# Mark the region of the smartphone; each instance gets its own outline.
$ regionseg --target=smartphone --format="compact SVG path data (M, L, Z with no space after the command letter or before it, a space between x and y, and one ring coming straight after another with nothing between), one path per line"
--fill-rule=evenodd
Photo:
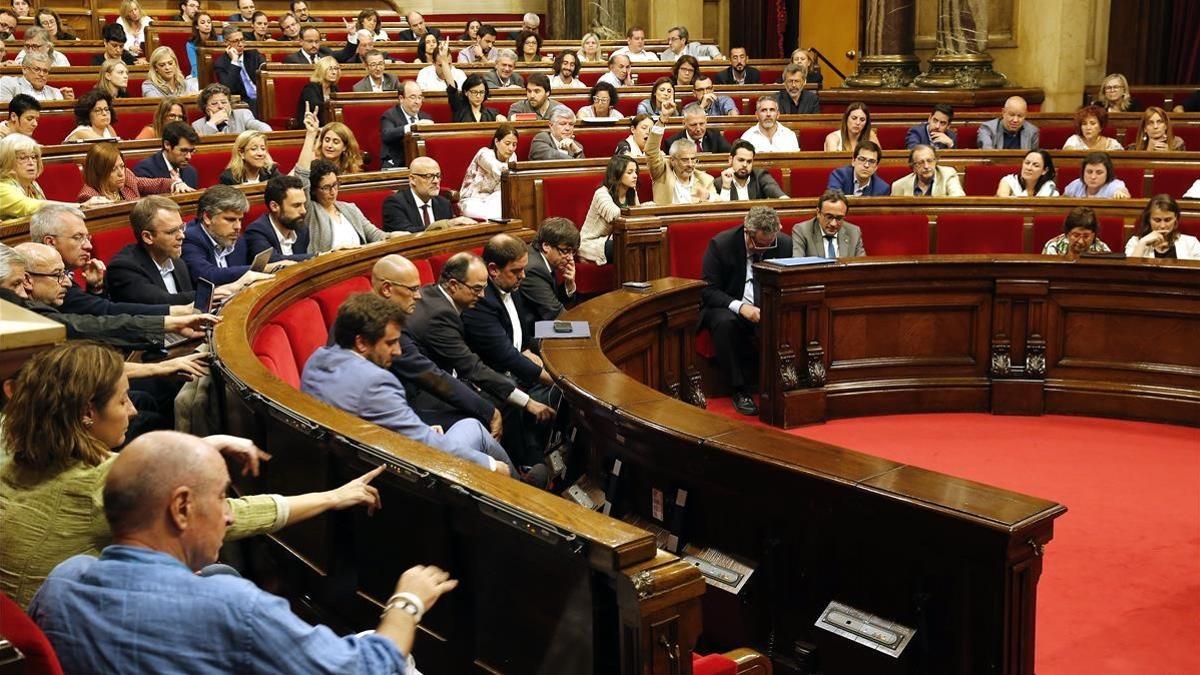
M555 333L570 333L572 330L572 325L570 321L560 321L556 320L553 324L553 329Z
M271 257L274 251L271 247L258 253L252 261L251 270L257 272L264 272L267 266L270 262Z
M213 282L207 279L198 278L196 288L196 293L194 301L194 307L198 312L207 314L211 312L214 289L215 287Z
M651 283L643 281L627 281L622 284L623 287L629 290L640 291L648 291L651 287Z

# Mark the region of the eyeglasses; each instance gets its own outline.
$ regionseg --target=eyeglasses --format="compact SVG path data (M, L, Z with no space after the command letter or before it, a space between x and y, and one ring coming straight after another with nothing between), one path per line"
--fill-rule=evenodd
M417 294L421 288L420 284L412 285L407 285L394 280L384 279L383 281L394 287L402 288L413 294Z
M569 257L575 254L575 249L567 246L556 246L555 249L560 255Z
M47 273L35 272L27 270L26 274L33 277L55 278L61 282L69 279L68 273L64 270L60 270Z
M97 106L93 108L92 112L100 114L111 114L111 109L107 107L101 107Z
M442 175L439 171L439 173L410 173L410 176L414 176L419 177L423 179L433 181L437 181L441 179Z
M339 184L337 182L327 185L318 186L318 191L323 192L336 192L339 188Z
M32 161L36 162L39 158L37 154L21 153L16 156L16 160L19 162Z
M469 95L478 96L482 96L486 94L486 90L482 89L473 89L466 92Z
M72 235L68 238L78 244L80 244L86 241L89 242L92 240L90 233L79 233ZM56 238L60 235L50 235Z
M610 97L606 96L593 96L592 99L594 103L598 103L607 104L611 102Z
M484 295L486 288L486 283L484 284L473 285L458 281L454 280L457 284L466 288L473 292L476 296Z
M842 222L846 219L846 215L839 215L827 213L821 213L820 215L822 219L828 222Z
M50 70L46 67L27 65L26 68L36 74L45 76L49 74Z
M869 167L877 165L879 163L878 159L863 157L864 156L855 157L854 161Z

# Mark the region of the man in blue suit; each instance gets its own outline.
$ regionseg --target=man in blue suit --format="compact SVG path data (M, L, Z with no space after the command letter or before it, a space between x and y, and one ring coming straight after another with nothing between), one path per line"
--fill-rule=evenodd
M407 315L402 309L376 294L368 292L352 295L340 307L333 327L334 345L316 349L305 365L301 379L301 390L332 405L419 442L501 474L517 476L517 472L507 453L479 420L472 418L460 420L443 432L424 423L409 406L404 388L388 368L401 354L401 331Z
M200 278L207 279L218 286L240 279L250 269L252 261L245 240L240 237L243 216L249 207L247 199L242 192L231 186L217 185L206 190L197 203L197 218L190 223L186 231L182 249L182 256L190 272L193 283ZM295 262L291 260L280 260L268 265L266 272L273 272Z
M133 169L136 176L151 178L178 178L194 190L200 185L196 169L189 164L199 142L199 136L191 125L184 121L172 121L163 128L162 141L162 152L148 157L140 161Z
M272 259L304 260L313 257L308 253L309 233L305 225L307 206L307 195L302 181L297 176L283 175L269 179L264 191L264 204L268 209L246 229L244 238L251 260L265 249L273 249Z
M877 144L869 140L863 140L856 146L853 160L851 165L834 169L829 178L827 188L839 190L847 195L860 196L888 196L891 192L891 186L876 174L882 158L881 148Z
M945 104L936 104L933 109L926 123L913 126L906 131L906 148L910 150L917 145L929 145L939 149L954 148L956 143L956 134L950 127L954 113L952 106Z

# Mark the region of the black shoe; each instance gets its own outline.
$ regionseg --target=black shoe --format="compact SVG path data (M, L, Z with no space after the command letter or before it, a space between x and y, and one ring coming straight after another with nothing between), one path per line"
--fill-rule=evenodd
M520 467L520 480L525 483L529 484L540 489L546 489L549 482L549 473L545 464L541 463L528 467Z
M744 392L738 392L733 395L733 401L735 410L741 414L749 416L758 416L759 410L752 397L748 394Z

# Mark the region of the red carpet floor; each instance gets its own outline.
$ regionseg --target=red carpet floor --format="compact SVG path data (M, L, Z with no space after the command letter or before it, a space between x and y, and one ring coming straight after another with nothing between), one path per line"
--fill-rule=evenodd
M1014 417L979 414L930 414L871 417L843 420L792 430L794 434L1063 503L1070 510L1058 519L1039 587L1036 660L1038 675L1111 673L1200 674L1200 431L1184 427L1066 416ZM710 400L710 411L740 419L727 399Z

